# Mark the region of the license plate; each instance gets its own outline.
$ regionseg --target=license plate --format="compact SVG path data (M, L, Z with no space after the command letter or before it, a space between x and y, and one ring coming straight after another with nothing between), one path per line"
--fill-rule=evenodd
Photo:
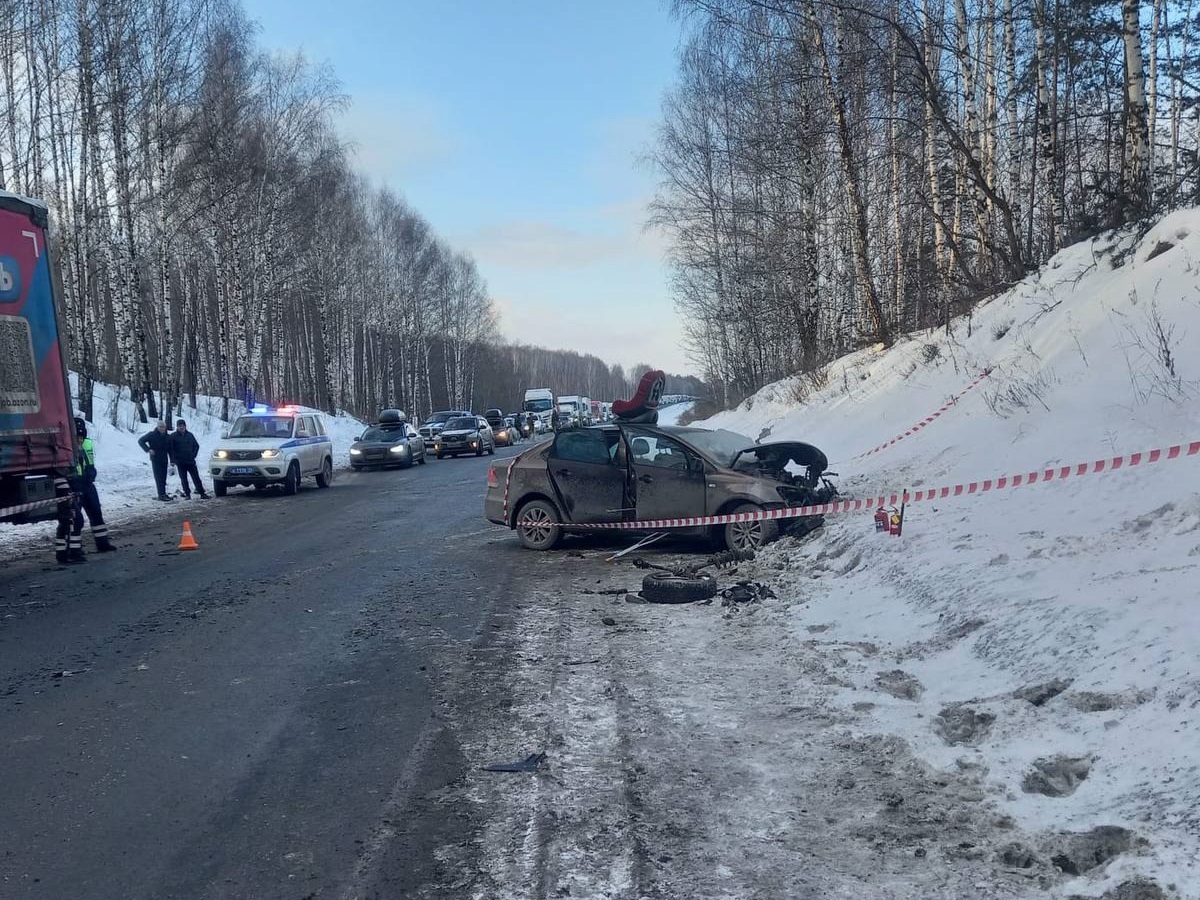
M252 475L257 474L257 470L253 467L239 466L241 467L231 467L227 469L228 474L235 475Z

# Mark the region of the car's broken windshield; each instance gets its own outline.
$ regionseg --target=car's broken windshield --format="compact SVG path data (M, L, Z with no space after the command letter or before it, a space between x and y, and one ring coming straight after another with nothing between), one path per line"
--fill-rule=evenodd
M739 452L754 445L754 440L746 436L727 430L697 430L678 432L678 437L720 465L730 467Z

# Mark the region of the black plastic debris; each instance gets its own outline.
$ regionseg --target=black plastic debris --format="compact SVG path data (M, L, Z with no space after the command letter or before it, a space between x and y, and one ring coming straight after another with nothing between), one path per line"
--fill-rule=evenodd
M532 773L537 771L546 758L546 754L541 752L531 754L523 760L511 763L501 763L488 765L481 767L483 771L502 773Z
M770 587L760 583L745 581L740 581L720 592L722 599L721 606L728 607L743 603L759 602L765 599L776 599L776 595Z

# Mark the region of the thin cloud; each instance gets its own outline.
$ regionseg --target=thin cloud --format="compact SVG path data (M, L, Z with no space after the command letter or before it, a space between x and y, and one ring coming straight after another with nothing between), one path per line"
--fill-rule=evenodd
M383 97L359 94L340 120L340 131L350 143L359 167L372 178L403 190L406 181L414 176L452 168L461 149L461 143L438 108L428 101L418 98L391 96Z
M470 250L483 265L503 266L508 268L560 270L589 267L605 263L662 261L664 248L660 234L644 229L646 200L630 199L583 211L564 214L563 219L585 223L581 226L548 220L515 220L498 222L452 238L454 243Z

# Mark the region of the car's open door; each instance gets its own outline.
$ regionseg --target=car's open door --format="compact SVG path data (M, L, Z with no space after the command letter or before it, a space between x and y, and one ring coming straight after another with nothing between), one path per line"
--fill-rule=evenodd
M620 435L615 429L578 429L559 432L547 457L549 475L565 508L564 513L569 522L590 523L604 523L621 521L624 512L627 474L619 448Z
M650 426L627 425L623 429L629 443L636 501L636 517L639 520L704 516L706 512L706 475L703 461L680 442Z

